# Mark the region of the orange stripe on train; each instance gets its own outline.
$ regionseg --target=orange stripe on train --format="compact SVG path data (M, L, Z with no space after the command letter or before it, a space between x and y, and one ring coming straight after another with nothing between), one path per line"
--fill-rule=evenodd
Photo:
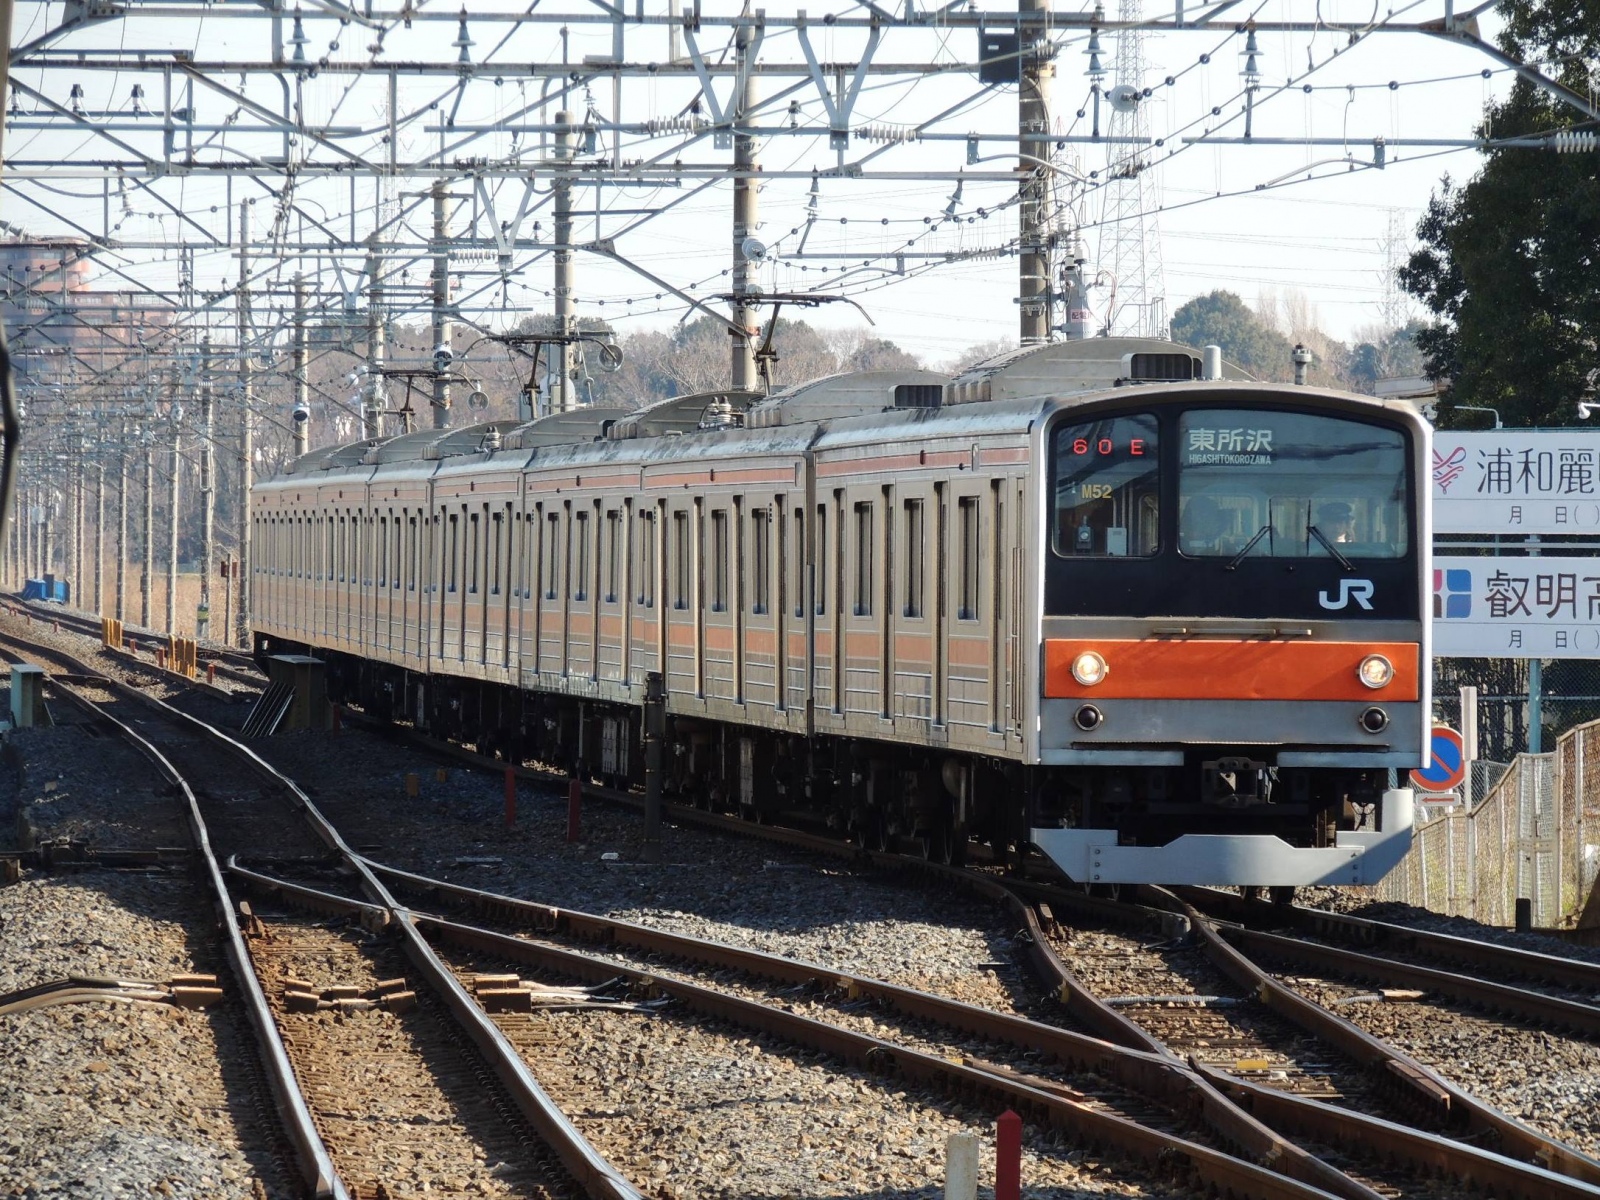
M1414 701L1420 699L1419 648L1417 643L1174 639L1124 640L1045 640L1045 698L1255 700L1300 701ZM1108 664L1107 678L1096 686L1081 685L1070 672L1075 657L1087 650L1097 651ZM1394 667L1394 679L1386 686L1375 690L1364 685L1356 675L1360 662L1370 654L1383 654Z

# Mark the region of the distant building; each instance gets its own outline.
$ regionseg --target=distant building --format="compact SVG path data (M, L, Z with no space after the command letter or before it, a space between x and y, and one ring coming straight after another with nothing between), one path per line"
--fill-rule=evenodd
M176 307L168 297L133 288L101 289L90 287L93 270L90 245L82 241L67 239L0 241L0 321L4 322L14 364L23 383L30 373L60 375L68 359L98 369L114 367L126 355L138 352L139 339L172 324Z

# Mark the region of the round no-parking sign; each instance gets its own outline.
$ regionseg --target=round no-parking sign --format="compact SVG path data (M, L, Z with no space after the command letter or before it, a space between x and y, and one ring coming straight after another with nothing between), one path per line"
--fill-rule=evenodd
M1412 783L1421 790L1434 793L1449 792L1459 787L1464 780L1466 767L1462 735L1447 726L1434 726L1430 741L1430 761L1425 767L1412 770L1410 776Z

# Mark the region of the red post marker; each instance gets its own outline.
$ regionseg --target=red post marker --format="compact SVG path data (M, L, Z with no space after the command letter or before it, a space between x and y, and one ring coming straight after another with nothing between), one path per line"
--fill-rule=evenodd
M509 829L513 827L516 819L516 805L517 783L515 769L508 766L504 772L504 826Z
M216 669L216 664L213 662L207 664L206 673L207 683L211 685L215 685Z
M1009 1109L997 1119L995 1185L994 1200L1020 1200L1020 1168L1022 1121L1019 1115Z
M576 843L580 837L581 797L582 792L580 780L573 777L569 782L568 799L568 810L566 839L567 843Z

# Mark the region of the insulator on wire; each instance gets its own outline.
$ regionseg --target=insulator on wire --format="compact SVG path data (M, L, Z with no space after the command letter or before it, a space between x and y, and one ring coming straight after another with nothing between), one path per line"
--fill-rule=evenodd
M871 142L882 142L891 144L920 141L922 137L921 131L914 127L909 127L878 124L864 126L854 131L854 136L859 140Z
M696 116L680 116L668 118L653 118L645 121L645 130L648 135L655 135L673 133L683 133L694 134L703 133L709 126L703 118Z
M1573 153L1591 153L1600 147L1600 134L1593 130L1562 129L1556 132L1551 140L1552 147L1556 153L1564 154Z

